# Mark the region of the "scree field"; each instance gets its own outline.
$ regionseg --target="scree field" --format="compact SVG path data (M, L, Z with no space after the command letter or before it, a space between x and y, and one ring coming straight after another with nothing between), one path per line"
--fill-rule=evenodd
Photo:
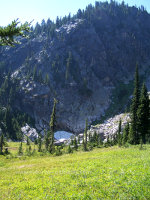
M115 147L96 149L90 152L76 152L72 154L67 154L60 156L53 156L46 155L42 156L9 158L9 157L0 156L0 199L4 200L12 199L24 200L33 199L39 200L44 199L73 199L77 200L88 199L128 199L126 200L133 199L140 200L150 199L150 146L146 144L141 151L138 146L134 146L127 148L123 148Z

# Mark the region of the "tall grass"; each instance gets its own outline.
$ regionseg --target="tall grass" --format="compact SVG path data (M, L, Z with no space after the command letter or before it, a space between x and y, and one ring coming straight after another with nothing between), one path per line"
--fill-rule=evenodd
M38 155L34 157L19 157L8 159L9 157L0 156L0 199L40 199L95 199L142 199L140 200L150 199L150 145L144 145L141 151L138 145L127 148L121 148L115 147L96 149L90 152L76 152L72 154L67 154L57 157L46 155L42 156Z

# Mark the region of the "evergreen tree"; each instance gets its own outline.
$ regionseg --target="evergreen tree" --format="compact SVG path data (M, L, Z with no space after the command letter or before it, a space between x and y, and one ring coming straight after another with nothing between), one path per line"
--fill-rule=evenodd
M148 135L149 123L149 98L145 84L143 84L141 91L139 106L137 112L137 118L138 116L137 125L138 131L140 139L142 139L142 141L145 145L146 141L146 135Z
M78 149L78 146L76 136L74 139L74 148L77 152Z
M92 141L94 146L97 146L98 139L98 135L96 131L95 130L92 138Z
M3 133L0 137L0 154L3 154L3 150L5 143L4 136Z
M58 16L57 15L56 22L56 28L59 28L60 24L60 20Z
M67 59L66 72L65 77L67 81L69 77L70 66L71 67L73 61L72 60L72 53L70 51Z
M38 80L41 84L43 82L42 73L41 69L40 71L39 69L38 76Z
M118 145L121 146L122 142L121 128L122 122L120 118L119 122L118 131L118 136L117 134L118 140L117 138L118 142Z
M67 152L70 154L71 153L73 153L73 151L70 145L69 144Z
M83 137L83 147L84 151L87 151L87 136L88 126L88 122L86 118L86 123Z
M132 122L131 125L129 127L129 131L128 142L131 144L135 144L134 140L135 141L134 129L133 128Z
M101 146L103 143L101 139L101 138L100 134L97 134L97 147Z
M56 105L57 101L58 100L54 99L54 103L52 112L50 122L49 126L50 124L50 150L49 148L50 153L52 153L54 149L54 132L56 128Z
M88 125L88 120L86 118L85 132L84 130L85 138L85 142L87 145L87 137Z
M46 74L44 82L46 85L49 85L50 83L49 75L47 74Z
M0 27L0 46L4 45L13 46L15 45L13 44L17 44L19 43L15 40L16 38L16 36L27 37L26 32L29 32L30 31L30 27L31 23L27 23L27 22L19 26L17 25L19 24L18 20L14 20L13 22L6 27Z
M78 144L80 144L80 136L78 134Z
M91 143L92 137L91 133L90 131L88 136L89 138L89 143Z
M133 132L130 134L129 133L130 137L132 134L132 138L129 139L130 142L132 142L132 144L137 144L139 143L139 139L137 123L138 119L137 112L139 104L140 91L139 86L139 81L138 66L136 66L135 78L134 83L134 90L133 95L132 102L130 110L131 114L131 129L129 129Z
M21 155L23 154L22 142L21 142L18 150L18 154Z
M122 144L125 145L125 144L128 140L129 132L129 123L127 123L123 131L123 133Z
M36 81L38 80L37 70L37 66L35 65L33 69L33 80Z
M42 150L42 142L41 135L39 135L38 138L38 152L41 152Z
M30 145L30 141L28 136L26 141L28 146Z

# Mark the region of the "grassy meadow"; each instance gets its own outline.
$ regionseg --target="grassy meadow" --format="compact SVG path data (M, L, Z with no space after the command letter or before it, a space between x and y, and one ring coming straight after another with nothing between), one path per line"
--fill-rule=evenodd
M17 156L13 157L9 156L0 156L0 199L4 200L13 199L23 200L34 199L38 200L45 199L72 199L76 200L101 199L117 199L126 200L133 199L140 200L150 199L150 145L145 145L141 151L138 145L126 148L112 147L95 149L90 152L75 152L72 154L65 154L61 156L53 156L38 154L30 157L26 156L19 157ZM12 154L16 154L19 144L18 142L9 144Z

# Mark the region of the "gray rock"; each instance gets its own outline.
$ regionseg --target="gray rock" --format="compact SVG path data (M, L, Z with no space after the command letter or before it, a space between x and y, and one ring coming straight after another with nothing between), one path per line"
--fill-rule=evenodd
M116 134L117 133L120 119L121 119L122 123L122 131L123 129L127 123L131 121L130 116L130 114L128 113L124 113L117 115L112 118L110 118L103 123L104 124L99 124L95 126L91 126L89 132L93 135L96 130L96 133L101 135L101 137L105 142L108 136L110 137L108 138L113 138L114 134Z
M25 126L21 128L21 131L23 134L24 135L28 137L29 137L30 140L33 141L38 138L38 134L36 130L37 129L31 128L27 123Z

